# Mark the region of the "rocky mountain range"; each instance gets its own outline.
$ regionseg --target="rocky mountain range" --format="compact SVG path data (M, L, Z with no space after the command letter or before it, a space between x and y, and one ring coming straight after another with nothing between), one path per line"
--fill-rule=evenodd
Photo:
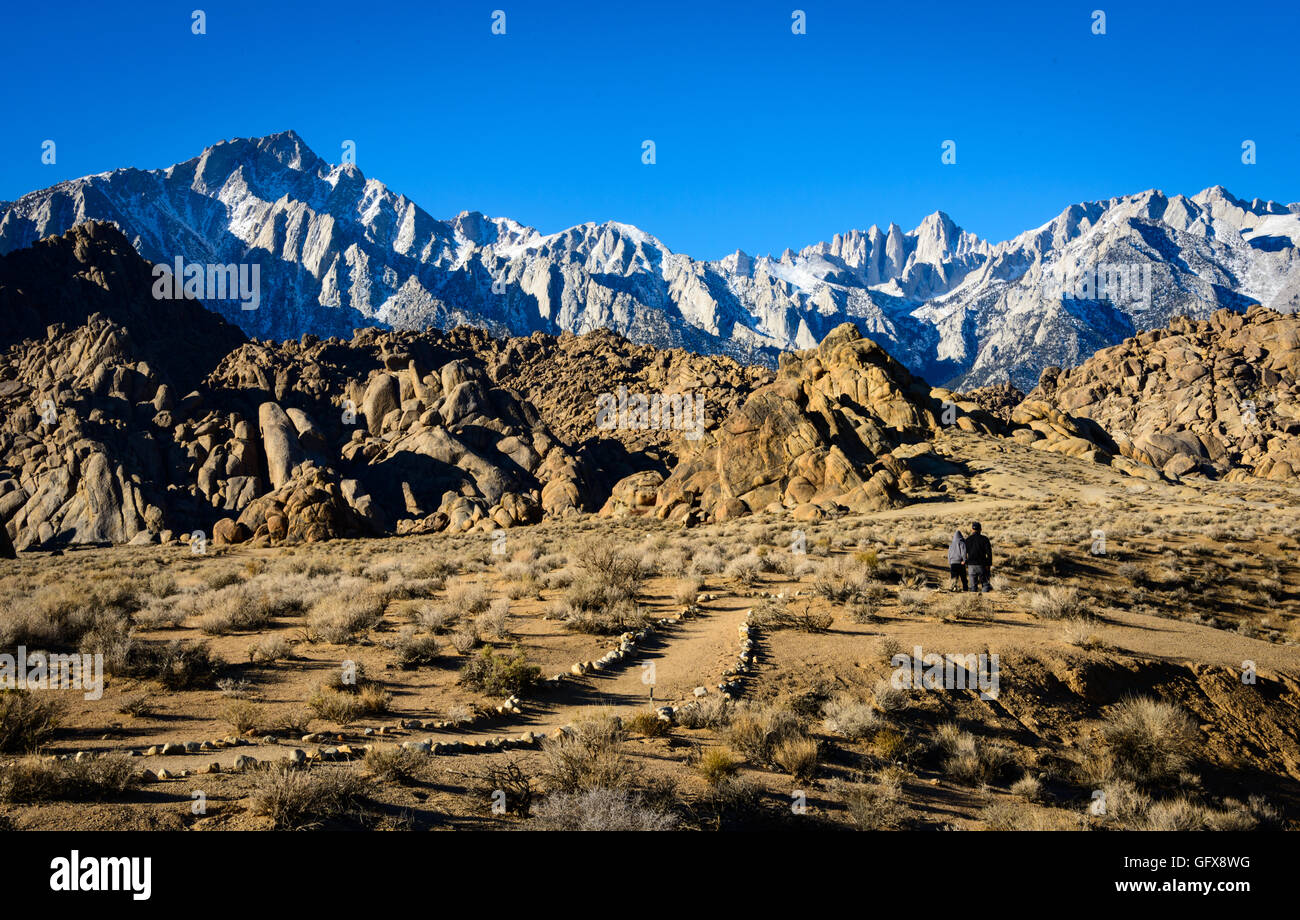
M624 223L587 223L548 235L510 220L467 211L444 221L350 165L329 165L290 130L276 135L217 143L193 159L161 170L124 169L64 182L0 207L0 253L21 249L90 219L115 223L145 259L162 264L258 265L262 295L256 310L232 296L197 298L254 338L286 341L308 335L348 338L356 327L374 326L404 331L474 324L503 337L610 329L635 343L775 364L776 352L813 347L838 325L849 321L926 380L962 389L1008 382L1028 391L1046 366L1075 366L1096 351L1183 315L1202 320L1221 309L1243 312L1255 303L1288 314L1300 308L1300 204L1239 200L1217 185L1189 198L1155 191L1072 205L1046 224L999 244L982 240L937 211L912 231L872 226L774 257L737 252L712 262L672 252L652 235Z

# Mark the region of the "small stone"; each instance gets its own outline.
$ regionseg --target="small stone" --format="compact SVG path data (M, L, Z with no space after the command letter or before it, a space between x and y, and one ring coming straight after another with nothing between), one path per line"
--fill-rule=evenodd
M707 695L708 691L707 687L703 686L697 686L693 692L696 697L702 697Z

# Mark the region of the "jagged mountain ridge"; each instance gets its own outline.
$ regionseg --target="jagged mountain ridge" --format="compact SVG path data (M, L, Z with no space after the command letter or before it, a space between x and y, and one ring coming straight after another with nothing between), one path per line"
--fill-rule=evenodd
M244 311L236 300L204 301L251 336L283 340L307 334L349 336L356 326L377 325L405 329L473 324L503 336L609 328L638 343L752 357L767 351L809 348L845 320L883 344L910 370L938 383L971 388L1007 380L1029 390L1045 366L1075 366L1095 351L1182 314L1202 319L1218 308L1244 310L1255 301L1286 313L1300 308L1300 205L1239 200L1217 185L1191 198L1156 191L1070 206L1048 223L997 245L980 239L938 211L906 234L896 225L850 231L778 258L737 253L710 262L675 253L640 228L616 222L588 223L547 235L509 219L468 212L441 221L351 165L331 165L315 154L295 132L217 143L192 160L161 170L123 169L70 181L28 195L0 209L0 254L94 218L116 222L144 257L156 262L257 262L262 268L263 305ZM1060 296L1083 273L1105 264L1150 266L1150 303Z

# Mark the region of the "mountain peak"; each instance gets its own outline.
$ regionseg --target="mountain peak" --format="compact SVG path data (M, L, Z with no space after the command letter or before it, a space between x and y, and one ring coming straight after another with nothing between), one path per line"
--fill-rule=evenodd
M287 168L297 171L313 171L326 164L307 144L295 130L288 129L283 131L259 137L234 138L229 141L220 141L204 150L204 155L208 156L220 152L227 147L234 148L228 152L241 158L256 159L267 157Z

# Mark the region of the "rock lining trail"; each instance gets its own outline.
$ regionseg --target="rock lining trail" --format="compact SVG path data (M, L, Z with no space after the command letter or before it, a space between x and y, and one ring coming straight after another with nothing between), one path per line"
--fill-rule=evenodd
M296 747L310 754L313 750L349 745L357 758L363 745L431 741L436 744L479 743L496 737L515 741L528 732L542 738L597 711L623 718L666 705L681 706L695 699L695 687L704 686L710 696L721 693L717 686L725 672L734 666L739 640L737 631L756 598L726 593L699 605L699 613L656 629L628 658L609 668L579 676L565 674L559 686L540 686L521 698L520 714L503 713L458 729L391 728L407 720L433 721L434 713L411 711L391 716L382 734L365 735L355 728L339 732L314 732L320 739L311 743L288 737L270 745L258 739L240 739L239 745L195 754L154 755L138 758L143 769L193 772L217 762L226 773L236 757L245 756L272 763L286 758ZM655 693L652 703L643 665L653 662ZM471 753L464 750L446 755Z

